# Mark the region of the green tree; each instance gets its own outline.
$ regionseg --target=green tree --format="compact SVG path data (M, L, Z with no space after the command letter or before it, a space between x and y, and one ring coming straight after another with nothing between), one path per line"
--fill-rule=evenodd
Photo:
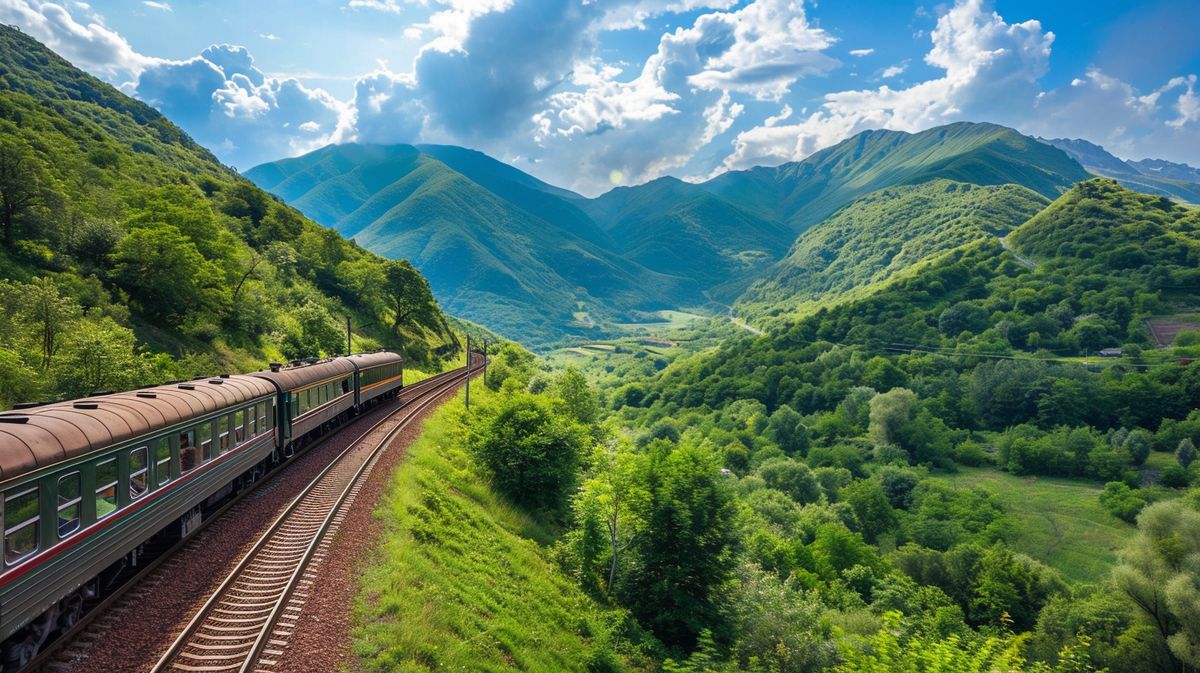
M910 420L917 402L916 394L905 388L895 388L885 393L881 393L870 400L869 433L873 442L880 446L893 445L898 443L901 428Z
M608 566L606 574L605 591L610 594L617 581L617 573L622 564L624 552L645 532L645 521L641 518L646 509L648 494L646 490L646 461L644 455L636 453L626 441L611 440L598 446L593 453L590 476L584 481L573 503L579 520L591 515L603 522L608 546Z
M0 143L0 224L3 228L4 243L9 246L13 243L16 225L22 216L43 203L40 170L26 145L21 141L6 137Z
M779 457L767 460L760 465L757 472L769 487L781 491L800 504L806 504L815 502L821 498L821 488L815 476L810 468L804 464L786 457Z
M642 535L636 545L638 561L621 586L620 596L623 602L666 646L686 651L694 647L702 630L709 629L722 641L729 635L729 617L725 596L734 563L733 546L736 539L733 522L736 512L733 496L719 470L719 464L710 451L685 444L671 450L661 445L652 452L647 473L648 500L642 517L652 534Z
M802 456L806 454L810 444L809 432L802 422L804 417L786 404L780 406L769 418L766 435L788 454L797 454Z
M555 510L562 506L575 481L575 472L587 443L587 431L572 419L555 411L550 402L538 396L518 393L504 398L480 420L473 425L470 440L472 449L478 459L490 472L497 489L515 503L524 507Z
M595 422L599 413L599 406L595 394L583 373L572 364L555 381L554 389L555 393L565 404L569 414L578 422L585 425L589 425Z
M415 269L407 260L389 260L386 264L385 272L386 280L386 294L392 314L392 332L398 336L403 326L426 325L436 322L440 317L437 306L427 281Z
M286 333L282 347L284 354L291 359L301 359L335 355L345 351L346 346L344 332L325 307L315 301L310 300L301 305L294 313L297 328Z
M1176 459L1183 468L1187 469L1197 457L1197 450L1194 444L1190 438L1185 438L1180 441L1175 453Z
M136 340L132 331L106 318L99 321L83 320L74 324L70 333L65 339L53 370L58 389L67 397L82 397L99 390L123 390L132 387L138 379L138 361L135 351Z
M1177 663L1175 667L1200 668L1200 562L1200 512L1190 503L1180 500L1170 500L1149 505L1138 516L1138 534L1120 553L1120 562L1114 572L1114 580L1156 629L1169 654Z
M37 335L41 350L41 366L43 370L49 368L52 360L57 351L63 333L71 322L78 318L81 312L78 304L63 296L54 282L49 277L41 277L23 285L15 298L19 303L19 312L30 324Z
M855 481L842 491L842 499L851 506L859 523L859 530L867 541L874 543L879 536L895 528L898 524L898 519L879 481L872 479Z
M134 301L150 316L163 320L183 317L209 307L211 303L206 288L224 276L205 259L192 241L169 224L136 228L119 242L111 256L113 263L112 277L117 284L129 292Z

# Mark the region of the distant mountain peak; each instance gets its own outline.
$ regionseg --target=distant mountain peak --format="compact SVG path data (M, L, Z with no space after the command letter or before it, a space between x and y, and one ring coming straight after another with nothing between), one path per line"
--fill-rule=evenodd
M1125 187L1146 193L1170 197L1193 203L1200 202L1200 170L1187 165L1156 159L1144 159L1137 161L1125 161L1113 155L1099 145L1083 139L1058 138L1054 139L1037 138L1042 142L1062 150L1080 163L1091 173L1117 180Z

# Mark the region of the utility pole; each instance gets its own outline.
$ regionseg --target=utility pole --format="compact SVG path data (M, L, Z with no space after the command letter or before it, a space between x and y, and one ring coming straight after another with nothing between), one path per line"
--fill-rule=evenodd
M467 374L465 392L465 403L466 409L469 413L470 397L471 365L471 346L469 332L466 336L466 370Z
M487 385L487 368L488 342L485 337L483 340L483 360L482 381L485 386Z
M347 344L347 357L353 353L352 346L352 342L351 319L348 313L345 317L346 334Z

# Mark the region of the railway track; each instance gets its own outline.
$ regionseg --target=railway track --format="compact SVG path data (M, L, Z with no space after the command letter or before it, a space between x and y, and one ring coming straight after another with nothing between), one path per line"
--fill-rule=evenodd
M333 534L345 516L381 452L410 421L465 379L467 371L460 370L413 385L423 388L418 396L375 424L355 440L290 503L199 610L153 668L154 673L183 672L193 673L244 672L270 669L283 652L312 583L316 568L327 553Z
M121 587L89 610L78 623L46 645L38 657L19 673L57 673L74 670L73 663L86 656L92 645L112 627L107 618L110 614L119 621L124 618L125 607L123 600L126 596L145 594L147 598L161 589L160 568L170 568L181 565L183 555L200 552L198 545L205 529L227 515L236 517L244 509L246 497L264 487L274 485L277 477L294 466L295 460L290 460L278 466L257 482L226 504L212 516L206 518L194 534L180 541L123 583ZM394 407L388 411L386 405L373 412L386 411L386 417L394 416L406 406L420 400L422 396L449 378L463 373L463 368L443 373L406 386L400 393L399 401L388 403ZM349 429L329 433L302 449L301 453L310 453ZM99 631L92 627L99 621Z

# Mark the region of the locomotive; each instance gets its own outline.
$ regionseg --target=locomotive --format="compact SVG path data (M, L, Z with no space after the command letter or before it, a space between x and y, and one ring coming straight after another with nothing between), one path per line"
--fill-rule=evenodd
M307 443L383 399L396 396L403 386L403 358L392 352L376 352L282 365L244 375L226 375L56 403L22 406L0 414L0 517L3 521L3 565L0 571L0 650L3 671L16 671L32 660L51 635L76 625L90 602L102 597L160 552L192 534L205 519Z

